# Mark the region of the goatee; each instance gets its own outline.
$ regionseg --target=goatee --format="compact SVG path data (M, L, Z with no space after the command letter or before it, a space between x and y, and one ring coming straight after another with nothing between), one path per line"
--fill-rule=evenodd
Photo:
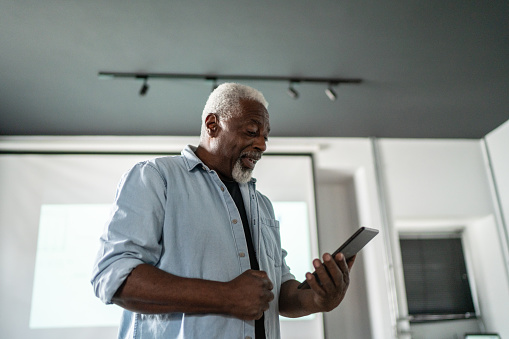
M252 176L253 169L249 168L245 168L242 164L242 157L248 157L257 161L261 158L261 152L247 152L242 154L237 160L234 165L232 172L232 178L238 183L246 183L251 180Z

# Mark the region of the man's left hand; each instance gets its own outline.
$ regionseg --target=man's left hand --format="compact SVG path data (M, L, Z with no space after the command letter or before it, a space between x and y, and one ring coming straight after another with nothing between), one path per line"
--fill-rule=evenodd
M346 261L342 253L338 253L334 258L328 253L323 254L323 263L316 259L312 262L320 283L319 283L312 273L306 273L306 279L311 289L314 293L313 300L317 308L324 312L330 311L337 307L344 298L350 282L350 270L355 260L355 256Z

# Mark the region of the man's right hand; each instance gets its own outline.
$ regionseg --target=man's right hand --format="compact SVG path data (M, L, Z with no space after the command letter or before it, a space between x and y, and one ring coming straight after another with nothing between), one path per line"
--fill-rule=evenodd
M111 300L116 304L133 312L145 314L158 314L180 312L184 313L215 314L227 314L245 320L259 319L269 307L269 302L273 300L274 296L272 292L273 285L266 273L262 271L248 270L229 282L223 282L181 277L173 275L148 264L142 264L134 268Z
M230 314L241 319L246 320L260 319L265 311L269 308L269 302L274 299L274 294L270 291L273 289L273 285L265 271L247 270L239 276L228 283L227 286L230 290L232 297L229 301L231 309Z

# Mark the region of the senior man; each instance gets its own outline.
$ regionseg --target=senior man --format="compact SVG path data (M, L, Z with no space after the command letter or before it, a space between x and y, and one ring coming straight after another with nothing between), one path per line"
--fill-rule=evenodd
M124 175L119 184L112 214L101 240L101 245L94 268L92 282L96 295L106 303L114 303L124 308L118 338L280 338L278 314L290 317L298 317L318 312L330 311L339 305L347 290L353 260L346 262L341 253L334 258L328 253L313 261L320 283L309 273L305 276L311 289L301 289L285 262L286 253L281 247L279 229L270 200L255 189L255 179L251 179L252 171L266 149L270 127L266 100L258 90L239 84L227 83L219 86L211 93L203 111L200 142L197 147L187 146L179 156L158 158L139 163Z

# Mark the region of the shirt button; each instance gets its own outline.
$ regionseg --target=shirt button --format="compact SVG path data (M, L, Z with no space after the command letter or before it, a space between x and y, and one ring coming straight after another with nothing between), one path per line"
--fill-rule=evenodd
M239 252L239 256L243 258L244 256L245 258L245 253L243 252Z
M250 336L246 336L245 339L252 339L252 337Z
M223 191L225 190L224 186L221 186L221 191L225 192Z
M232 222L233 224L237 224L238 222L238 220L237 219L233 219Z

